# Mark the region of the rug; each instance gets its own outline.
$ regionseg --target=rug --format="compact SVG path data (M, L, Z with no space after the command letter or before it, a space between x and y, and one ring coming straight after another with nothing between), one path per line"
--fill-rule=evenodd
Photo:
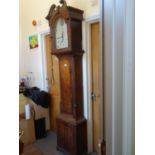
M34 144L30 144L25 146L24 147L24 152L20 155L44 155L40 149Z

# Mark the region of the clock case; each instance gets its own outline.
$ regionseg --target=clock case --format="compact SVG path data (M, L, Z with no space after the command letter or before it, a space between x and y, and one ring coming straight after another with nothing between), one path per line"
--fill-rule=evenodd
M83 11L76 8L71 7L67 5L65 1L60 1L63 6L58 6L52 5L46 19L48 19L51 33L52 43L54 45L52 49L52 54L57 56L59 60L60 80L61 95L60 110L60 114L57 118L57 149L70 154L71 155L82 155L87 153L87 122L83 114L83 91L82 68L82 57L83 53L82 46L82 27ZM66 21L67 25L68 33L68 44L69 44L68 48L60 49L55 49L55 24L58 18L62 18Z

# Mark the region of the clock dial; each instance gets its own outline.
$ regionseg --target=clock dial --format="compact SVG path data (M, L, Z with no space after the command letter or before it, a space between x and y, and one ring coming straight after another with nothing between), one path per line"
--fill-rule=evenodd
M56 23L55 32L56 47L56 49L67 48L68 48L68 36L67 25L64 20L65 19L59 18Z

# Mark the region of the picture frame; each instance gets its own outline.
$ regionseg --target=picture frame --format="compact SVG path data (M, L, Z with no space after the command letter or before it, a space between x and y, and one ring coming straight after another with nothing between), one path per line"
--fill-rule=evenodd
M38 35L33 35L29 36L29 48L31 49L38 48Z

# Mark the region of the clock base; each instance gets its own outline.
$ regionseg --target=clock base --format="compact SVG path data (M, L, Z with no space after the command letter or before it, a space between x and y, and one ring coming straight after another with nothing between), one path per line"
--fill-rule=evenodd
M57 118L57 149L63 152L66 152L70 154L71 155L83 155L87 153L87 123L86 119L82 118L77 120L70 115L63 114L59 114L61 115Z

